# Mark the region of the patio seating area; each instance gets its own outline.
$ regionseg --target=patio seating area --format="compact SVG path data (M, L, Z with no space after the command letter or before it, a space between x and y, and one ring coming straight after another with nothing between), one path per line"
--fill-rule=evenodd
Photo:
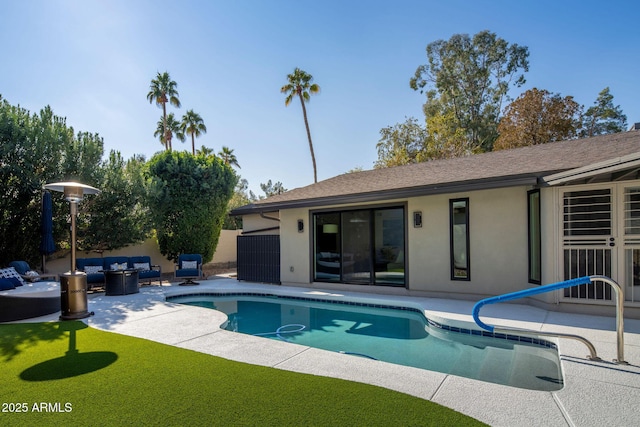
M568 332L583 335L595 344L604 362L592 362L587 359L588 350L579 343L566 340L558 340L565 379L564 389L554 392L533 391L498 385L460 377L346 355L283 342L229 332L219 328L226 320L226 315L210 309L165 302L165 296L196 292L263 292L304 297L343 298L373 302L383 299L387 302L420 304L429 318L472 323L473 302L392 295L382 295L246 283L227 278L218 278L214 280L203 280L198 288L185 288L177 285L141 288L138 294L108 297L98 293L89 295L89 308L95 315L83 321L96 328L147 339L243 362L300 372L339 378L372 384L403 392L439 403L494 426L627 426L637 423L636 403L640 397L640 320L625 319L625 358L631 365L617 365L611 362L616 356L614 318L551 312L526 305L506 304L486 307L482 317L496 325L521 327L545 331ZM58 313L29 321L57 320Z

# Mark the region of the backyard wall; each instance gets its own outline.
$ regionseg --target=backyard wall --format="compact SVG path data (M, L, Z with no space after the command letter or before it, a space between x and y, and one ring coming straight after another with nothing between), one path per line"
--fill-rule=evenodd
M106 251L102 254L91 252L78 251L75 258L93 258L111 256L127 256L146 255L150 256L153 264L160 265L163 273L171 273L174 269L174 263L166 259L161 253L155 239L151 238L141 244L127 247L112 251ZM213 258L210 264L217 264L227 266L235 266L237 255L237 237L243 230L222 230L220 236L217 248ZM46 266L47 272L60 274L69 271L70 267L70 255L53 260L47 260Z

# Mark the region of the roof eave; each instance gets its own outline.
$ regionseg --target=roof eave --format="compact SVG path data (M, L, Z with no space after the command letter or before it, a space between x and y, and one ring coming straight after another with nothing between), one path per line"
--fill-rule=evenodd
M592 178L598 175L615 173L627 169L634 169L640 167L640 152L607 160L582 167L560 172L542 177L543 182L550 186L564 185L586 179Z
M522 175L447 183L378 191L363 193L349 194L275 202L268 202L247 205L234 209L229 213L233 216L274 212L282 209L305 208L332 205L361 203L422 196L473 191L518 186L534 186L538 184L538 176L532 174Z

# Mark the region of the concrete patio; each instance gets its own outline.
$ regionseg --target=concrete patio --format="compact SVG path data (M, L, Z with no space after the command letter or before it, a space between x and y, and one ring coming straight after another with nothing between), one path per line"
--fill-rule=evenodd
M484 307L481 314L483 320L490 324L582 335L593 342L603 363L587 360L588 349L582 344L568 339L558 340L564 376L564 388L555 392L534 391L488 383L460 377L351 356L284 342L239 334L220 329L226 318L225 314L209 309L166 302L165 296L212 291L257 292L311 297L315 295L324 299L346 298L375 303L383 300L422 308L428 318L444 323L473 322L471 315L473 303L468 301L394 296L245 283L228 278L201 281L199 287L163 286L142 287L140 293L120 296L107 296L97 293L89 296L89 310L96 313L85 322L95 328L151 340L238 361L305 373L345 379L381 386L436 402L495 426L631 426L640 423L637 409L640 401L640 320L625 319L624 356L629 365L619 365L612 362L616 357L615 319L611 318L551 312L525 305L501 304ZM57 320L56 314L28 321Z

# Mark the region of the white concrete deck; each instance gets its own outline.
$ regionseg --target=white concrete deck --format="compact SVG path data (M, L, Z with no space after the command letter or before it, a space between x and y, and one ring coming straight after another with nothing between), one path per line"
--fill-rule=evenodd
M501 304L482 307L481 316L489 324L520 327L537 330L572 333L584 336L593 342L603 362L593 362L585 358L589 351L583 344L565 339L558 340L564 374L564 389L554 392L533 391L493 384L465 378L346 355L278 341L238 334L220 329L227 316L214 310L165 302L165 296L186 292L227 291L246 291L310 296L321 294L323 298L354 298L367 301L393 301L424 309L428 317L443 323L471 322L472 302L452 300L366 294L243 283L232 279L201 280L199 286L183 287L175 286L143 287L139 294L119 296L89 295L89 310L96 314L85 320L91 327L147 339L238 361L305 373L345 379L381 386L433 401L471 416L494 426L626 426L640 425L640 320L625 319L625 359L631 365L618 365L611 362L616 356L615 319L611 318L550 312L525 305ZM58 320L56 314L30 321Z

